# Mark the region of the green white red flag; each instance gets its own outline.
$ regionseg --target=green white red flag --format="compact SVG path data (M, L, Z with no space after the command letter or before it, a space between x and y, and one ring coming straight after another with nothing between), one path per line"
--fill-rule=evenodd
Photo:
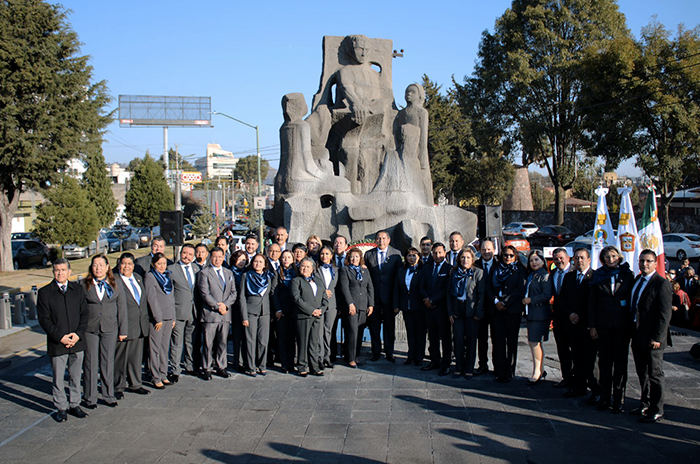
M665 277L665 257L663 241L663 236L658 218L658 211L654 185L648 187L649 189L643 213L639 225L639 239L641 251L648 249L654 251L657 256L657 267L656 272L663 277Z

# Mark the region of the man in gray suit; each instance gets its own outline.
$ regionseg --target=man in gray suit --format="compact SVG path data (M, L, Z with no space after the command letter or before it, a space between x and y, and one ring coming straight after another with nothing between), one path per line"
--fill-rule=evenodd
M223 266L224 260L224 250L216 246L211 252L210 259L210 266L205 268L199 273L197 285L202 300L202 312L200 316L204 335L204 344L202 353L203 363L203 380L211 380L212 365L215 353L216 359L216 374L224 378L231 377L226 370L227 362L227 337L231 321L231 309L236 300L237 292L233 273Z
M186 243L181 249L179 262L168 266L173 283L176 316L176 320L171 337L171 346L169 360L169 369L168 380L172 383L177 383L182 370L181 363L184 347L184 355L185 371L194 373L193 333L195 329L194 320L196 312L195 305L195 299L196 277L199 271L198 267L193 264L195 253L195 246Z
M143 278L145 275L145 273L149 271L151 267L151 261L153 257L156 253L165 253L165 240L162 236L157 236L152 239L151 246L151 253L136 259L134 272L135 272ZM169 265L173 264L172 260L167 259L167 264Z

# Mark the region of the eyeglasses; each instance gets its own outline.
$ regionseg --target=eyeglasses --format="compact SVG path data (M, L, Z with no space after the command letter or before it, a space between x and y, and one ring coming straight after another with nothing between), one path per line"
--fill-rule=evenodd
M513 254L503 254L504 257L509 258L515 257L515 255Z

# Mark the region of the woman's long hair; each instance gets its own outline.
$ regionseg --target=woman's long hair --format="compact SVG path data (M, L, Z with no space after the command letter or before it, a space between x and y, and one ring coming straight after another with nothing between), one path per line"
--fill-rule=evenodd
M87 291L90 287L90 286L94 284L95 278L92 272L92 265L96 259L103 259L105 263L107 268L106 279L108 284L114 289L116 289L116 284L114 276L109 264L108 258L103 254L97 254L92 257L90 265L87 272L87 276L85 280L85 287Z

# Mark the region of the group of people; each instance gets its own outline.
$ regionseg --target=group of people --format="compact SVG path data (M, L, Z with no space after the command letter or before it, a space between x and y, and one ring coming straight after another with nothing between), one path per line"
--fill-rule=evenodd
M164 255L165 241L158 236L152 241L150 254L138 259L124 252L113 270L104 254L93 256L87 277L81 284L70 280L70 264L61 258L53 263L54 280L39 291L38 318L48 337L48 352L53 366L53 396L59 422L68 416L86 417L81 407L80 376L85 384L82 407L97 408L97 382L99 374L104 404L113 408L126 392L149 394L142 381L142 366L150 373L152 388L161 389L178 382L182 372L209 380L215 375L228 379L228 343L232 342L232 369L253 377L267 374L267 365L278 362L282 372L321 376L342 355L350 368L357 368L364 329L369 328L373 363L384 357L394 364L396 316L402 312L409 348L404 362L448 376L455 360L454 376L468 379L489 371L489 339L492 343L491 359L497 382L507 383L514 379L521 322L525 316L533 369L527 381L534 386L546 377L543 343L548 340L552 319L563 379L554 386L566 389L567 398L592 394L586 403L621 413L623 407L630 340L642 389L641 406L634 411L651 423L663 418L663 349L667 343L673 291L670 282L656 275L656 255L647 249L640 257L641 276L634 276L618 249L607 246L601 253L602 267L593 271L588 250L578 249L571 258L563 247L553 251L554 270L550 272L541 251L530 252L524 267L514 246L505 246L498 255L491 239L480 242L480 257L459 232L450 233L448 245L424 237L403 255L393 246L387 230L376 233L375 246L364 252L358 247L349 247L346 237L335 236L331 248L313 234L305 243L289 244L287 230L279 226L265 255L258 252L258 237L247 236L242 250L231 250L226 236L218 237L210 251L206 245L184 245L175 264ZM64 369L69 368L69 398L64 391ZM338 324L342 324L343 342L336 340ZM427 338L429 363L424 364Z

